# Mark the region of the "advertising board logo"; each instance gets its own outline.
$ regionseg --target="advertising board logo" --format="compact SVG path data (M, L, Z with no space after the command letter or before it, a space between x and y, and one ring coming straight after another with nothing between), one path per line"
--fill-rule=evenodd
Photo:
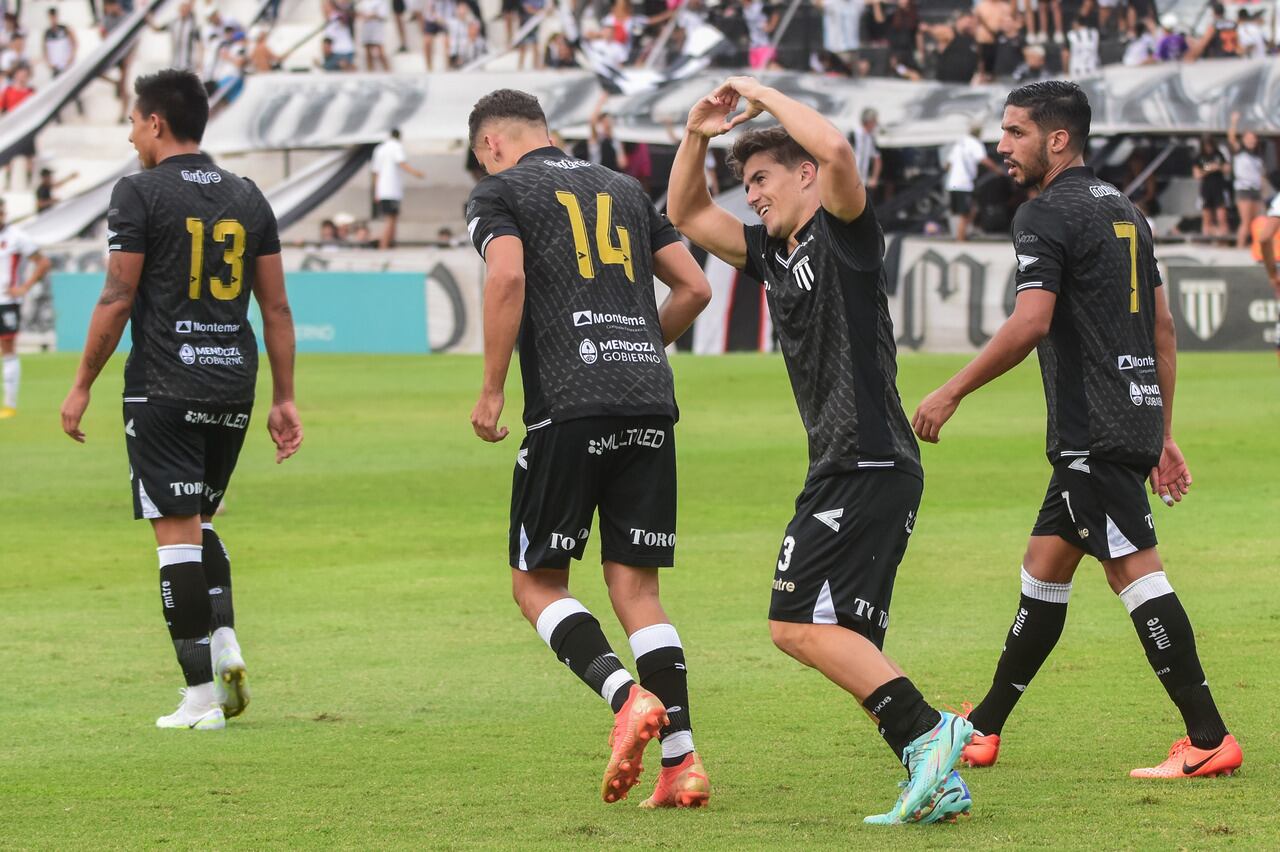
M1204 341L1210 340L1222 326L1226 315L1227 291L1227 282L1223 280L1202 280L1189 279L1181 282L1180 291L1183 316L1188 326L1197 337Z

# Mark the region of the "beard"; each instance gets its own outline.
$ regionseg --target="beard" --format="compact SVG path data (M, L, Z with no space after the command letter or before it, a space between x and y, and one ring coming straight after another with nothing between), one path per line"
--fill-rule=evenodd
M1025 188L1039 185L1049 169L1047 141L1041 147L1033 161L1029 163L1022 163L1014 161L1021 171L1021 178L1014 180L1019 187Z

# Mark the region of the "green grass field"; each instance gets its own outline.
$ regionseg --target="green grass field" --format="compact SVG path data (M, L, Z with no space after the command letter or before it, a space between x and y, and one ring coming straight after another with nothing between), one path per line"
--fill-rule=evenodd
M607 807L597 797L611 719L604 704L555 660L512 605L505 557L509 483L518 437L493 447L473 438L468 421L481 363L469 357L305 357L298 364L306 442L298 457L276 468L260 410L218 526L231 551L239 628L252 676L254 705L222 733L156 731L152 720L175 707L181 680L160 615L151 531L131 517L119 406L121 359L107 367L86 421L87 446L63 437L56 413L76 364L73 355L25 357L21 416L0 424L0 847L7 848L789 848L1280 848L1276 657L1280 649L1280 583L1276 575L1280 504L1274 433L1280 418L1280 380L1273 356L1261 354L1182 357L1176 432L1196 478L1189 502L1154 511L1167 569L1191 616L1219 705L1247 755L1238 777L1187 783L1133 782L1126 771L1161 759L1181 724L1146 662L1129 620L1093 562L1081 568L1063 640L1006 728L1000 765L966 774L976 803L972 819L957 826L867 828L860 819L891 804L901 770L852 699L771 647L765 620L777 548L805 471L803 431L778 357L674 358L681 409L679 567L663 577L665 600L688 650L695 735L715 787L711 808L701 812L640 812L655 773L656 751L632 799ZM1034 360L966 402L937 447L925 447L925 501L898 581L887 647L934 703L957 705L984 693L1017 601L1019 557L1050 472L1043 455L1043 402ZM964 361L956 357L904 355L900 385L909 409ZM576 575L576 594L600 616L621 657L631 662L590 550ZM504 423L519 423L519 393L513 389Z

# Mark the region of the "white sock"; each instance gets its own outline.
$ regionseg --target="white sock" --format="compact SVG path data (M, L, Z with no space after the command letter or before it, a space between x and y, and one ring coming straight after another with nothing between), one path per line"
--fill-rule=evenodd
M11 408L17 408L18 392L21 372L19 358L15 355L5 355L3 359L3 384L4 406Z

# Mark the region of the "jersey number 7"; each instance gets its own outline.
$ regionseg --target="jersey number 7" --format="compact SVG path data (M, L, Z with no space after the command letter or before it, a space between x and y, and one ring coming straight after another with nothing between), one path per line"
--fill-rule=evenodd
M1139 313L1138 290L1138 278L1137 261L1138 235L1136 225L1131 222L1116 222L1112 224L1117 237L1129 243L1130 263L1130 285L1131 289L1130 308L1130 313Z
M243 276L243 258L245 250L246 233L243 225L235 219L222 219L215 223L212 233L213 240L224 244L223 262L230 267L229 280L225 282L218 276L209 276L209 290L214 298L226 301L233 300L241 293ZM191 259L189 277L189 299L198 300L201 296L204 256L204 222L198 218L186 218L186 228L191 237Z
M635 283L629 234L626 228L617 225L618 246L613 244L610 232L612 223L612 197L607 193L597 193L596 242L601 264L621 264L629 281ZM595 279L595 272L586 231L585 221L577 198L571 191L556 191L556 198L568 211L579 272L584 279Z

